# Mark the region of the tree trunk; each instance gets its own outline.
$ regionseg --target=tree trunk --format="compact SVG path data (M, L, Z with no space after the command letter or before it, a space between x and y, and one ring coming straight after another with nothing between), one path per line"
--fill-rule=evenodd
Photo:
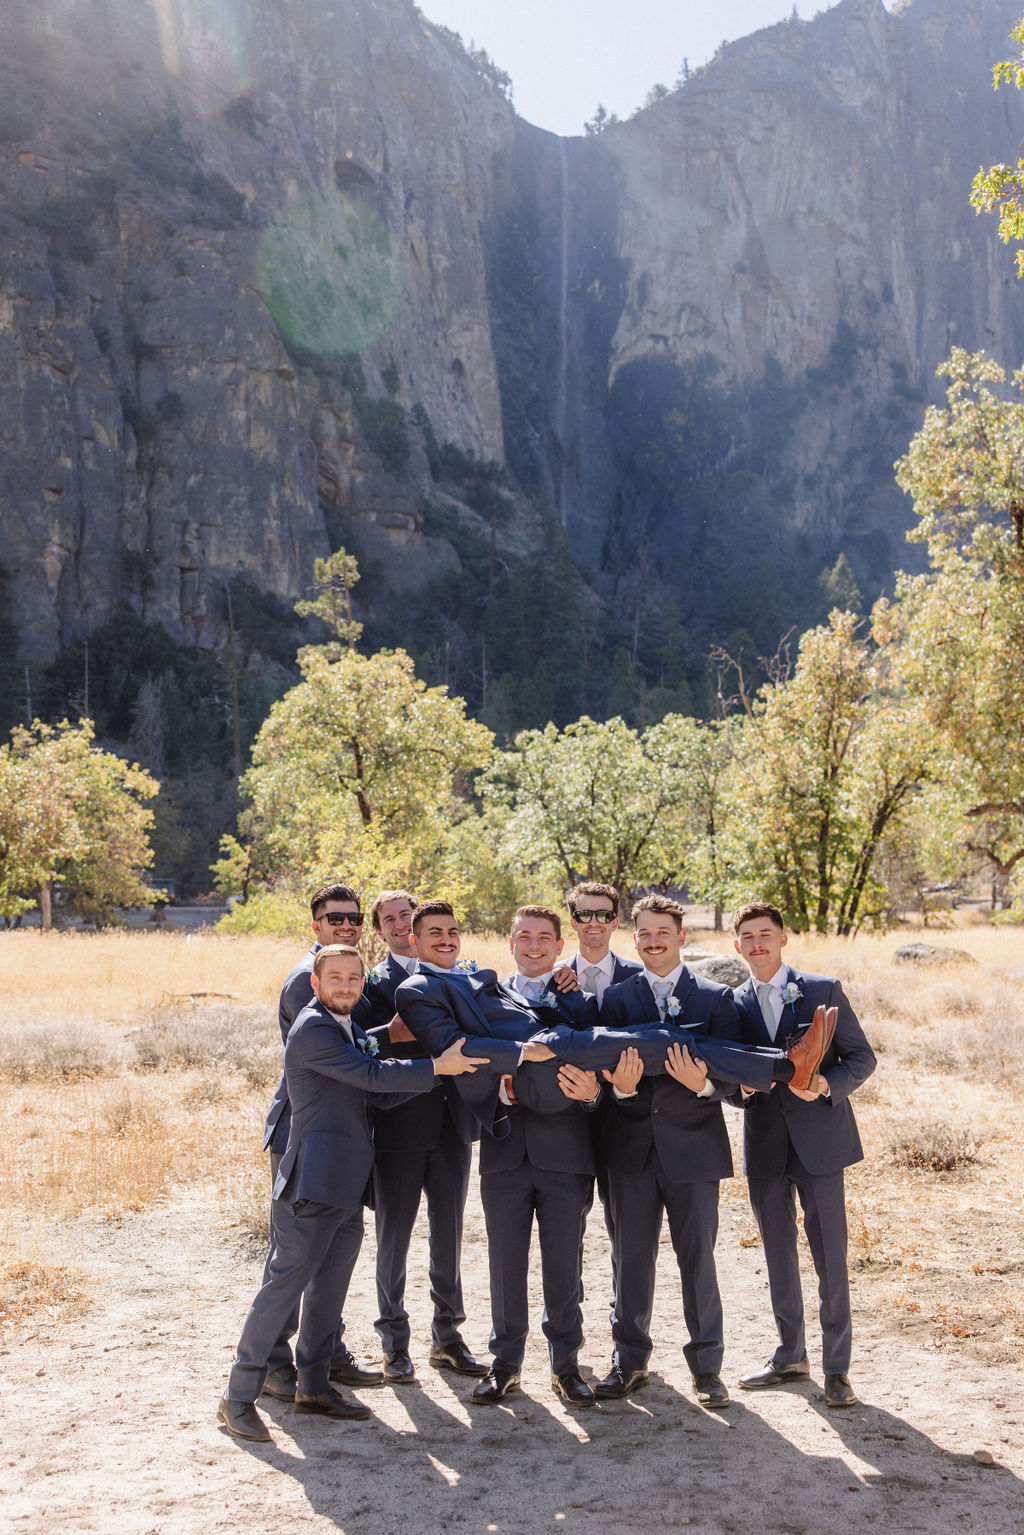
M50 881L46 881L41 884L39 892L39 905L41 921L41 927L44 932L52 931L52 889Z

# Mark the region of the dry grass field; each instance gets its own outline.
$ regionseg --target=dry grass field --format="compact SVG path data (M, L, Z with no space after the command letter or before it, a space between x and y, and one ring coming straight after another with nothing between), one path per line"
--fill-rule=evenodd
M4 1120L0 1144L0 1349L5 1367L26 1361L23 1379L43 1374L54 1349L76 1346L121 1280L101 1255L138 1241L155 1220L180 1246L193 1288L205 1258L194 1250L196 1229L211 1232L247 1303L255 1287L266 1219L267 1169L260 1147L263 1115L281 1064L275 1002L282 977L301 952L301 944L177 934L44 935L0 934L0 1069ZM867 1157L848 1177L856 1324L896 1357L936 1358L936 1378L988 1380L1000 1408L1024 1360L1024 1245L1021 1240L1024 1136L1024 934L978 924L948 933L910 933L855 940L794 938L789 954L802 968L840 975L879 1055L879 1070L854 1099ZM761 1288L757 1235L741 1177L724 1185L719 1265ZM892 961L896 946L916 938L965 950L974 961L921 968ZM245 1308L235 1302L220 1343L205 1421ZM60 1528L188 1530L203 1526L172 1519L138 1523L63 1523ZM464 952L505 972L504 939L467 939ZM746 1319L766 1357L771 1345L771 1313L748 1308ZM372 1279L364 1275L365 1311L357 1335L372 1353ZM690 942L715 951L731 948L729 936L691 932ZM606 1290L597 1219L591 1236L599 1278L587 1287ZM946 1532L961 1525L951 1520L901 1526ZM555 1528L510 1520L480 1529ZM469 1241L482 1242L479 1218L472 1218ZM629 934L618 934L616 948L630 952ZM813 1521L778 1528L817 1530ZM478 1303L477 1349L485 1305Z

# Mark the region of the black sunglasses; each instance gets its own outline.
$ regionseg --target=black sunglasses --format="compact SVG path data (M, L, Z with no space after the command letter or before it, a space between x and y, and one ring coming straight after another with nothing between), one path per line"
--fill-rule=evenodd
M364 918L362 913L332 912L326 912L319 920L326 920L331 927L338 927L348 925L355 927L363 926Z
M573 914L575 919L578 923L589 924L592 920L604 925L609 925L615 921L615 913L604 909L597 910L591 909L578 909Z

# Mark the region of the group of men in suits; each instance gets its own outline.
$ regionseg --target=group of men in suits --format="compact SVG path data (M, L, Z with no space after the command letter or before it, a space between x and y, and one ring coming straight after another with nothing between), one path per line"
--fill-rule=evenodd
M430 1364L477 1379L470 1402L496 1404L518 1386L528 1328L527 1271L533 1224L537 1223L552 1388L573 1408L631 1394L648 1380L658 1237L667 1216L681 1281L686 1357L700 1403L725 1408L722 1310L714 1261L720 1179L733 1173L722 1100L742 1108L751 1201L764 1245L779 1342L768 1366L741 1379L746 1390L777 1386L809 1376L797 1250L796 1199L800 1198L819 1283L826 1402L834 1407L857 1401L849 1382L850 1321L843 1169L862 1156L848 1095L874 1068L874 1057L838 981L794 971L781 962L787 939L782 915L769 903L753 903L735 915L735 943L753 975L736 993L701 979L683 963L683 909L664 895L645 896L632 908L636 962L611 953L620 897L611 885L584 881L567 898L578 951L565 966L560 914L545 906L520 907L509 938L514 972L506 981L461 960L461 933L451 904L387 890L372 904L371 921L389 951L364 984L356 943L364 920L356 894L346 885L325 886L311 901L314 944L280 994L285 1070L266 1124L274 1184L270 1254L218 1412L226 1429L242 1438L270 1437L254 1405L260 1393L294 1401L296 1410L349 1419L369 1412L331 1385L405 1384L415 1379L405 1294L407 1252L421 1196L426 1195L433 1316ZM593 1388L581 1376L583 1243L596 1175L612 1243L612 1369ZM472 1144L477 1138L489 1261L492 1362L477 1362L462 1339L461 1240ZM342 1306L362 1234L362 1204L375 1203L382 1370L362 1370L343 1344Z

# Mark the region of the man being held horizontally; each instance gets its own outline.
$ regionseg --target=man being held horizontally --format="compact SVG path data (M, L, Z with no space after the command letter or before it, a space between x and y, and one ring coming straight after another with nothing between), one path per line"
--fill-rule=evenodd
M311 979L315 957L323 946L334 943L357 945L362 928L363 918L357 893L345 884L335 882L320 887L310 900L313 943L300 962L288 973L280 994L278 1019L283 1045L299 1013L314 1000ZM294 1400L296 1374L290 1340L299 1326L298 1312L285 1319L282 1333L271 1354L268 1373L263 1391L266 1396L287 1401ZM264 1145L270 1152L272 1189L288 1138L290 1115L285 1077L283 1071L266 1119ZM368 1387L381 1384L383 1377L380 1371L362 1369L341 1341L345 1321L339 1317L338 1340L332 1362L332 1376L350 1386ZM277 1206L271 1199L271 1252L274 1244L274 1222Z
M366 1098L371 1094L380 1108L403 1100L407 1094L430 1091L437 1075L471 1073L476 1063L462 1054L461 1040L433 1061L382 1061L372 1053L366 1032L350 1017L363 988L363 962L352 946L325 946L315 955L312 983L317 999L296 1018L285 1048L285 1069L291 1114L288 1142L280 1162L275 1188L274 1242L265 1279L246 1319L217 1417L233 1436L266 1442L270 1436L254 1405L264 1385L271 1353L285 1320L302 1304L295 1354L297 1372L294 1411L337 1419L369 1417L369 1409L345 1399L329 1385L332 1350L342 1307L363 1235L362 1199L374 1157Z
M736 1004L745 1039L753 1044L771 1044L812 1025L817 1008L836 1008L835 1031L815 1077L805 1090L779 1083L769 1092L744 1093L744 1162L751 1202L763 1244L779 1343L765 1368L740 1379L745 1389L771 1388L809 1377L797 1241L796 1196L800 1198L805 1230L817 1274L826 1406L834 1408L853 1406L858 1402L849 1381L852 1327L847 1255L844 1168L862 1159L863 1153L849 1097L875 1070L875 1056L838 980L797 970L782 959L788 939L781 911L768 902L755 902L741 908L734 918L735 947L752 970L751 979L736 991Z
M432 1090L376 1116L374 1131L374 1184L377 1255L376 1274L379 1315L375 1325L384 1345L384 1379L393 1384L411 1383L417 1377L409 1351L411 1333L405 1298L408 1251L421 1196L425 1194L428 1223L429 1280L434 1309L429 1360L432 1366L468 1376L485 1376L488 1367L472 1357L459 1332L465 1318L461 1273L462 1235L473 1142L479 1135L479 1125L447 1080L439 1080ZM371 922L388 946L388 956L371 973L355 1017L369 1026L382 1054L401 1059L429 1059L395 1011L396 989L418 966L411 930L418 900L406 890L382 891L371 907Z

